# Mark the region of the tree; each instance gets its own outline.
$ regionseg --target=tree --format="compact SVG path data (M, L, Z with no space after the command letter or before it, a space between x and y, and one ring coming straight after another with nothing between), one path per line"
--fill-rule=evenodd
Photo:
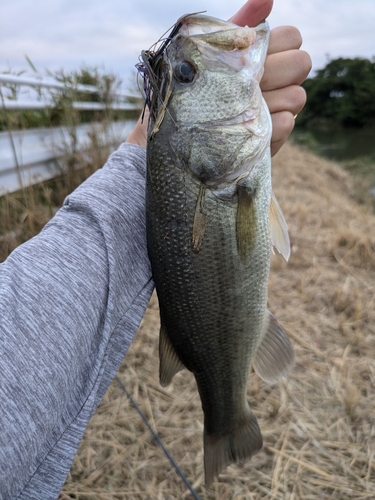
M324 69L318 70L315 77L307 79L303 85L307 94L307 103L298 120L299 125L304 126L311 124L315 121L327 120L348 127L362 127L368 125L375 125L375 59L371 60L360 58L349 59L345 58L339 58L328 62Z

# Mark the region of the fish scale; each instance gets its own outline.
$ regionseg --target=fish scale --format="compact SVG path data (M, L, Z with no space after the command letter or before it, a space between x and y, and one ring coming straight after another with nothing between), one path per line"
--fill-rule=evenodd
M255 251L255 257L246 264L242 263L237 251L236 228L237 202L222 202L213 195L207 195L205 208L209 214L209 221L201 251L197 253L192 249L191 238L195 208L199 190L199 183L193 180L189 174L176 168L177 160L163 158L158 162L159 154L150 143L147 153L152 160L152 166L149 170L152 184L148 183L147 200L149 252L160 303L161 320L164 324L175 349L183 364L194 373L204 406L206 427L213 432L225 433L227 429L233 428L238 413L244 413L244 397L251 359L259 338L249 335L250 331L258 330L260 334L266 308L270 245L268 229L266 222ZM228 370L232 370L233 376L230 384L221 363L216 362L222 357L222 352L226 353L225 362ZM169 230L171 221L179 221L172 231ZM213 363L209 370L205 369L208 358ZM252 280L243 280L244 275L251 276ZM256 291L253 290L254 282L259 284ZM154 219L159 220L159 224L154 224Z

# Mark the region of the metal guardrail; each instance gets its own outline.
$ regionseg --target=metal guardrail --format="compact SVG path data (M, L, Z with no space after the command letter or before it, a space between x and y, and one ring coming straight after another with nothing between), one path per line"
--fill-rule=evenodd
M0 196L7 192L11 192L47 179L51 179L62 172L64 167L63 159L73 148L73 137L68 127L53 127L47 128L8 132L0 132ZM74 147L78 150L87 150L91 144L90 136L95 133L97 138L101 143L115 146L126 139L134 127L135 120L120 122L113 122L105 129L101 123L80 125L74 129Z
M9 84L39 88L53 88L61 90L73 90L85 93L100 93L100 89L96 86L79 84L75 85L71 85L60 82L49 80L38 80L27 77L18 76L6 74L0 74L0 89L2 84ZM98 102L73 102L71 105L73 109L94 111L97 110L103 110L108 108L116 110L130 110L139 109L141 100L139 96L128 94L118 94L114 96L114 101L109 105ZM53 107L55 104L52 99L41 99L36 101L5 99L1 95L2 107L8 110L38 110L47 107ZM139 99L138 103L123 102L130 99Z
M114 122L104 128L103 124L82 124L71 129L67 127L56 127L0 132L0 196L7 192L12 192L44 180L50 179L61 173L64 167L63 160L69 152L73 150L73 141L75 150L85 151L90 147L90 137L94 132L98 141L104 144L114 146L127 138L136 123L133 119L128 121ZM45 80L38 80L26 77L6 74L0 74L0 91L3 84L26 86L34 88L53 88L61 90L74 90L87 93L100 93L100 89L91 85L82 85L70 86L57 81ZM114 95L115 101L109 105L99 102L74 102L70 104L74 109L83 110L102 110L106 109L125 110L141 109L142 105L141 99L136 103L124 102L130 98L139 98L138 95ZM0 108L7 110L36 110L54 106L53 100L49 97L44 96L40 93L37 100L6 99L0 92Z
M131 103L114 103L109 106L102 103L96 102L72 102L71 107L77 110L90 110L88 111L104 110L108 108L115 110L134 110L139 108L139 105ZM56 104L52 101L40 101L32 102L34 101L8 100L9 101L4 100L3 107L8 110L38 110L43 109L47 107L52 107Z
M53 127L49 128L33 129L24 131L0 132L0 196L8 192L13 192L24 187L52 178L61 173L64 169L63 158L72 150L73 138L69 127ZM113 122L105 129L102 124L84 124L74 128L74 140L75 148L83 151L88 149L91 143L90 137L94 132L99 141L106 144L115 145L126 139L135 125L135 119L123 122Z
M38 80L27 77L19 76L8 74L0 74L0 83L6 83L22 85L38 87L52 88L61 89L71 88L78 91L83 92L90 93L94 93L98 92L98 88L96 86L79 84L69 87L69 85L64 83L51 80Z

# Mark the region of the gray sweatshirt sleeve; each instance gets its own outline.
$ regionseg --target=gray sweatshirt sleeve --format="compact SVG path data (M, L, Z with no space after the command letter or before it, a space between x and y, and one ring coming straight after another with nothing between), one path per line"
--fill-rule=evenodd
M0 499L56 499L62 487L87 424L119 367L142 318L153 288L146 248L145 219L145 149L131 144L124 144L110 158L104 167L95 173L66 199L63 207L38 235L16 249L0 267L0 340L1 344L0 385Z

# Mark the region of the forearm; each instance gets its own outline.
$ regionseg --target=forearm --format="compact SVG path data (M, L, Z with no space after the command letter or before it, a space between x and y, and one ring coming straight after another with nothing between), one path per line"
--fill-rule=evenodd
M23 491L21 498L37 497L48 498L52 488L61 487L86 425L116 372L138 327L153 287L146 248L144 204L145 150L139 146L123 145L110 159L107 164L67 198L63 207L39 235L15 250L0 268L0 330L2 337L2 382L0 386L0 404L2 412L0 455L0 470L6 475L0 479L0 492L7 498L15 498ZM47 483L48 462L57 454L60 458L60 471L51 472L51 487Z

